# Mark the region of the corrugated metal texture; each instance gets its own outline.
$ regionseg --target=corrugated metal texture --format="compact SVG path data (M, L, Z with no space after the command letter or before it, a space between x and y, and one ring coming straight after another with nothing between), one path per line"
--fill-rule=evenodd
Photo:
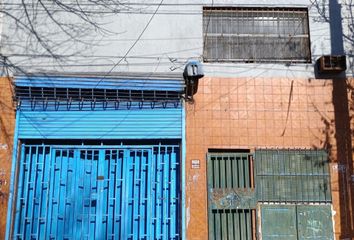
M209 153L207 165L208 173L208 211L209 233L209 239L238 239L243 240L252 239L254 233L252 224L255 219L254 210L256 203L252 180L252 167L250 154L234 153Z
M178 145L160 145L139 147L129 146L70 146L66 147L38 145L23 145L21 161L19 167L18 193L13 234L13 239L180 239L180 190L179 186L180 176L180 149Z
M182 76L178 79L146 79L122 78L78 77L66 77L44 76L38 76L32 77L23 76L14 78L14 86L31 87L60 88L70 88L93 89L103 89L126 90L154 90L169 91L182 92L184 89L184 80Z
M19 138L22 139L180 139L182 134L182 107L177 108L128 110L85 111L20 111L19 118Z
M330 180L329 169L329 163L327 153L322 150L257 150L255 157L255 165L257 198L261 201L265 202L269 201L274 202L307 202L311 203L322 202L331 202Z

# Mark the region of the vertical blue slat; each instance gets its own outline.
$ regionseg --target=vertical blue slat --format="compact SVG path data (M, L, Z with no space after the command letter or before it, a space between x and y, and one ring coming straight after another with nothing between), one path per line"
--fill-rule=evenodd
M163 167L163 182L162 186L163 192L163 239L165 239L169 238L168 230L168 226L170 218L169 213L169 187L170 189L169 182L169 155L168 151L169 151L168 147L164 147Z
M141 153L142 154L140 150L130 150L134 152L133 162L132 166L133 170L132 193L132 210L133 208L132 215L132 230L130 233L131 237L135 240L139 238L139 228L138 230L139 224L139 215L138 217L139 211L139 199L140 181L139 177L140 171Z
M113 230L112 228L115 238L113 239L119 239L121 235L121 201L122 188L123 164L123 159L120 158L122 154L120 150L114 150L113 152L113 156L115 165L114 166L114 170L115 172L113 176L114 182L114 193L113 191L114 197L114 217Z
M28 201L27 212L26 216L25 235L31 236L33 232L32 233L32 228L34 219L35 197L34 190L35 192L35 183L37 167L38 155L38 146L35 147L35 152L34 157L31 162L31 171L29 180L28 185L28 197L26 201Z
M37 181L41 180L40 181L39 184L39 188L37 196L38 196L38 216L36 233L38 240L41 236L41 227L43 223L44 217L42 216L43 208L44 204L42 204L43 201L46 202L46 196L45 192L46 187L45 178L45 172L47 172L46 165L46 146L43 145L41 148L42 149L42 153L39 158L40 159L39 166L40 168L37 169L38 173L38 177Z
M124 173L122 172L126 169L123 168L124 158L124 151L120 150L115 150L116 154L115 163L116 163L115 168L115 215L116 221L114 224L114 232L117 240L121 237L122 229L122 207L123 201L122 197L123 191L123 177Z
M73 220L73 215L75 210L74 207L74 203L75 199L73 196L73 191L75 191L75 181L74 183L75 175L73 174L74 168L74 164L73 160L74 157L73 150L71 149L67 151L67 157L65 158L66 166L67 164L66 175L65 184L63 184L65 187L65 193L64 212L63 221L64 225L63 230L63 234L64 238L73 234L72 232L73 228L74 221Z
M73 213L72 226L71 224L73 236L81 236L79 216L81 212L82 206L82 201L83 197L81 189L81 184L80 177L82 177L82 173L79 168L83 165L81 160L80 157L80 151L74 151L73 160L73 169L74 181L74 185L71 191L71 195L73 204Z
M78 193L80 197L81 195L81 199L78 199L79 203L78 208L79 214L78 219L79 217L79 222L76 224L78 225L76 231L78 235L83 237L85 234L84 230L85 220L86 222L85 213L85 206L87 198L85 190L86 186L85 187L87 181L86 174L86 168L85 170L86 165L85 156L82 150L79 150L77 154L80 162L78 173L80 175L79 186L79 191Z
M47 238L46 233L46 228L49 220L48 215L48 208L50 203L50 199L51 195L50 196L51 185L50 187L51 180L50 178L52 170L51 164L52 160L52 153L51 149L48 145L46 148L46 153L44 161L45 161L44 179L46 186L46 190L45 199L43 200L44 204L42 204L42 211L44 215L43 218L43 223L40 228L40 237L43 238Z
M97 232L97 224L99 224L96 217L98 213L97 211L98 189L97 179L98 165L98 159L96 158L96 154L98 154L97 150L91 150L90 153L91 153L91 157L90 161L92 165L91 166L91 175L90 179L91 185L90 206L89 229L89 236L94 238L98 237Z
M96 236L104 238L103 227L104 229L103 223L102 221L104 212L103 211L104 200L103 199L104 195L103 190L104 192L104 180L100 178L105 178L104 173L104 150L100 150L98 159L96 180L97 184L97 198L96 209L97 207L96 214Z
M150 212L150 216L149 214L151 221L149 227L149 239L155 239L156 237L156 233L157 213L156 209L157 201L157 192L156 188L157 184L156 185L157 179L157 172L158 166L157 168L158 154L158 150L155 146L153 149L152 158L152 163L150 167L149 165L149 174L151 175L150 180L150 189L149 187L150 193L149 195L150 199L150 206L149 210Z
M129 156L129 152L130 151L126 150L124 151L123 164L122 162L123 168L123 176L121 202L121 223L120 221L121 228L120 226L121 234L120 239L126 239L127 237L127 228L126 223L129 218L128 215L129 213L128 208L129 200L128 202L129 192L129 180L130 174L129 176L130 167L129 160L130 160Z
M170 166L171 176L170 180L171 184L171 190L170 199L171 197L170 206L170 216L171 220L170 225L170 237L172 238L176 238L176 224L177 226L176 219L176 214L177 210L176 199L177 196L176 191L177 180L176 175L176 170L177 166L176 161L176 148L172 146L172 150L170 158L171 158L171 168Z
M102 207L102 226L103 237L108 240L108 215L110 199L109 190L109 173L110 169L109 168L109 164L110 160L106 160L106 152L104 149L100 151L102 152L100 161L103 163L103 174L104 178L102 182L103 182L103 186Z
M132 153L129 149L128 153L128 161L127 163L129 167L128 168L128 178L129 183L127 184L128 188L127 201L128 204L127 209L128 211L125 217L125 222L126 234L126 238L130 238L132 233L134 220L133 197L134 199L134 183L135 185L134 178L134 158L135 152ZM134 154L133 156L131 155Z
M147 184L146 189L146 238L148 239L152 239L151 231L153 215L152 203L153 201L152 189L152 185L151 183L153 178L154 166L154 149L152 149L148 156L146 160L146 169L145 167Z
M157 239L161 239L161 235L162 217L162 208L161 210L162 204L162 169L163 171L162 166L161 145L159 145L158 148L157 165L156 163L157 168L156 169L156 227L155 225L156 229L155 238Z
M50 161L49 174L49 180L48 178L49 183L48 184L49 188L48 195L48 205L46 206L47 210L47 219L44 227L45 229L44 238L48 239L50 235L51 231L52 216L53 202L53 196L55 187L55 168L56 150L52 149L50 149L50 155L48 161L49 163Z
M58 225L56 238L63 238L64 234L65 214L66 201L67 195L66 196L67 175L68 163L67 163L68 150L63 150L61 156L60 160L61 162L61 166L59 184L58 210L57 219L57 225Z
M115 207L114 202L115 204L114 194L115 184L114 177L116 169L115 168L116 163L115 160L112 155L113 150L105 150L105 161L106 161L108 165L107 172L107 184L108 190L107 188L108 194L108 198L107 215L106 219L107 223L107 237L110 239L114 239L114 225L116 216L114 211Z
M139 208L139 237L141 238L145 237L145 230L146 218L145 214L146 206L146 197L145 193L146 185L146 178L145 178L147 156L149 155L149 151L142 150L141 156L140 167L140 185Z
M82 150L82 152L84 159L84 169L83 188L83 192L84 200L83 198L82 221L82 230L84 238L84 239L88 239L90 235L89 231L90 227L90 217L91 197L91 182L92 166L92 162L88 155L89 154L89 150Z
M52 207L51 216L52 216L50 224L50 228L49 235L50 233L50 238L54 238L57 234L58 220L57 222L58 217L59 201L60 178L61 166L61 160L62 150L55 150L54 163L53 162L54 167L53 180L54 178L53 185L53 190Z
M32 215L31 220L32 218L30 230L31 234L31 235L34 239L38 238L37 233L38 220L39 210L39 205L40 185L40 163L42 156L42 151L43 147L38 145L37 149L37 153L35 165L34 178L32 183L33 185L33 198Z

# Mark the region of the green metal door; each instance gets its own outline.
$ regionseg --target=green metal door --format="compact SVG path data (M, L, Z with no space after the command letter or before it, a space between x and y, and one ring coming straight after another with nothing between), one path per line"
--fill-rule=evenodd
M255 214L254 210L256 202L252 179L252 172L251 155L238 153L210 153L207 160L208 176L208 204L209 238L217 240L228 239L247 240L253 238L254 230Z
M263 205L261 208L261 219L262 224L261 228L262 234L262 240L297 240L296 217L296 208L294 205L290 206L281 206L283 205L271 206Z
M330 240L334 239L333 236L332 213L330 205L261 205L261 224L262 240Z
M298 231L298 240L320 240L324 239L329 240L333 239L333 231L332 214L331 205L315 206L310 206L303 205L297 207Z

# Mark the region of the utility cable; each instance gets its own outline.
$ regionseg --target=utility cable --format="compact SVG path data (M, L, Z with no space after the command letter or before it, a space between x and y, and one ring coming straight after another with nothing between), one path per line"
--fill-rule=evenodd
M135 46L139 41L147 29L158 11L164 0L161 0L155 11L152 16L151 16L149 20L142 31L139 35L137 39L135 41L127 51L124 55L124 56L120 58L120 60L116 62L112 68L98 81L95 87L96 89L100 83L120 64L128 55Z

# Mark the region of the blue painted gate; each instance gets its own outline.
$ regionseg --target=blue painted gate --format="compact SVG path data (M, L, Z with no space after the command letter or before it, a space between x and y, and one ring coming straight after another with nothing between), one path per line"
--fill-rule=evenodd
M17 239L180 239L180 149L179 145L101 146L70 146L48 145L30 145L22 144L21 157L18 168L18 183L13 235Z

